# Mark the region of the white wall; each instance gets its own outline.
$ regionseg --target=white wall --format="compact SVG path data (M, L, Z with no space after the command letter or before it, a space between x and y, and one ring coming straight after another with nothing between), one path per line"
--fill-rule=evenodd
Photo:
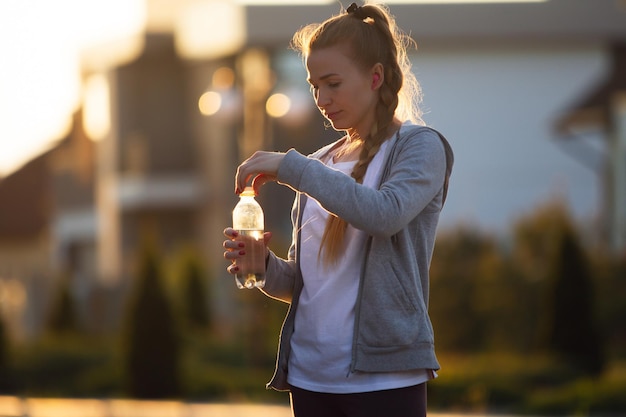
M422 44L414 60L414 69L423 87L425 119L428 124L440 130L450 141L456 153L456 161L448 200L441 219L442 229L463 222L473 222L483 228L500 232L508 231L511 222L557 193L563 195L577 218L587 218L597 213L601 189L598 175L571 156L572 144L556 137L552 128L556 118L598 82L608 69L608 57L599 45L522 45L460 46L430 47Z

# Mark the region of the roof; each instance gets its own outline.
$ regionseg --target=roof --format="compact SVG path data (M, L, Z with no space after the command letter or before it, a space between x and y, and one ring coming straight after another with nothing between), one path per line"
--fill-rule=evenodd
M434 4L390 4L389 8L401 28L410 33L418 42L428 39L446 40L499 39L526 39L583 41L587 42L610 39L626 39L626 3L622 0L548 0L544 2L514 3ZM294 6L285 1L285 5L271 6L248 6L246 10L248 39L250 43L266 44L285 43L298 28L309 23L320 22L332 15L340 12L339 2L321 6ZM344 1L344 8L350 2Z
M611 47L611 61L610 72L606 78L593 87L578 101L572 104L563 117L556 121L556 129L558 133L564 135L579 128L597 128L605 131L610 129L610 120L611 108L616 92L626 92L626 41L614 43Z

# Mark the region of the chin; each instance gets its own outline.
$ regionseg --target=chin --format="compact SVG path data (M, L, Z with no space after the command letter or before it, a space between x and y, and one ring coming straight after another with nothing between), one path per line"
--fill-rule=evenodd
M328 121L331 123L332 128L338 131L343 131L349 129L349 126L346 126L342 124L343 123L336 121L334 122L331 120Z

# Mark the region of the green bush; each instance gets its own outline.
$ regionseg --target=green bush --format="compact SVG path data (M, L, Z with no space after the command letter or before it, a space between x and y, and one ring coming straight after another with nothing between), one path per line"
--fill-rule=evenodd
M545 415L621 415L626 409L626 398L623 391L626 386L626 371L618 361L612 364L612 371L596 378L577 377L578 371L569 367L566 361L559 361L547 356L530 356L494 354L441 356L440 360L443 367L438 378L429 383L429 407L435 410L460 410L464 412Z
M130 296L125 319L123 336L124 368L128 393L131 397L155 399L179 397L182 393L181 389L180 372L181 342L174 312L164 288L161 266L154 248L146 246L139 260L139 267Z
M238 341L227 343L214 341L210 338L199 336L186 338L186 354L183 363L183 373L185 377L185 397L194 400L213 401L251 401L274 402L281 400L284 396L273 391L266 390L265 386L273 372L273 364L267 364L263 366L250 365L246 355L246 346Z
M539 389L530 395L522 411L526 413L546 415L622 415L626 409L626 398L625 394L626 384L626 379L613 381L600 379L580 379L559 387Z
M33 344L26 345L13 351L12 372L15 377L18 392L26 396L96 397L119 395L121 391L119 364L114 351L112 342L90 338L74 336L70 337L48 337Z

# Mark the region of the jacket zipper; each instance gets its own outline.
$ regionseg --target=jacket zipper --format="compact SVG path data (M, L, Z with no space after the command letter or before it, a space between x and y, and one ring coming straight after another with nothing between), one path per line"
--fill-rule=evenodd
M357 337L359 330L359 317L360 317L362 294L364 285L367 260L371 247L373 237L369 236L366 244L365 255L362 266L361 271L358 294L357 295L357 302L355 308L355 313L353 330L352 353L350 366L346 378L350 377L350 374L355 372L356 364ZM396 139L389 151L386 163L377 188L380 189L380 187L389 174L389 172L392 162L393 156L400 140L400 128L396 133Z

